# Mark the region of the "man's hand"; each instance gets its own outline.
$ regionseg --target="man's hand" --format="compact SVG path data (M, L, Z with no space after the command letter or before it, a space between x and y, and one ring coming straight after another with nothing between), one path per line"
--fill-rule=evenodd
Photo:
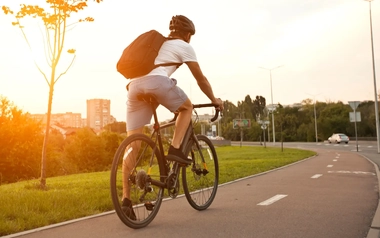
M212 102L214 104L219 105L215 108L218 109L221 111L223 111L224 107L223 109L223 102L220 98L216 98L216 101Z

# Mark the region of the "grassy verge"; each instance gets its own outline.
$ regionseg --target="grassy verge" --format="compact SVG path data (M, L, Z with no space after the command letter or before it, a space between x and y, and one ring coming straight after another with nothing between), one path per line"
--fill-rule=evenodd
M109 172L92 173L82 174L51 178L47 180L47 190L42 190L38 189L38 180L33 180L0 186L0 236L7 235L65 221L113 210L110 194L109 185ZM306 158L315 155L315 152L309 151L286 148L283 153L279 148L247 147L222 147L217 148L220 170L220 183L223 183L283 166Z

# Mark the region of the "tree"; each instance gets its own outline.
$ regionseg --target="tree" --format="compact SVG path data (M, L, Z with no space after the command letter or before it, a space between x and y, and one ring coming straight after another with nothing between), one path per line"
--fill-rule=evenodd
M0 184L3 182L9 183L18 181L22 179L28 179L32 177L38 177L39 157L42 155L38 145L42 142L42 135L41 125L37 122L31 119L28 114L24 113L10 102L9 100L0 95L0 139L1 143L0 150Z
M252 113L255 117L254 119L260 118L260 119L264 117L265 115L264 110L266 106L266 99L262 96L256 96L256 98L253 102L253 113Z
M74 173L87 172L101 171L106 169L112 163L112 159L108 157L108 154L106 150L106 141L102 139L102 137L98 136L89 128L81 128L73 135L68 138L65 146L63 154L63 158L65 169L70 174ZM107 145L110 150L115 146L111 144Z
M44 72L38 62L34 60L35 65L46 81L49 87L49 91L47 117L46 128L43 143L41 163L41 171L40 186L45 189L46 183L46 164L47 148L49 136L50 125L52 106L54 87L58 80L69 70L75 59L75 49L68 49L67 52L73 55L71 61L64 72L59 73L57 67L60 61L64 47L67 31L80 22L92 22L94 19L90 17L84 19L80 19L71 24L68 21L72 14L82 10L88 6L87 4L88 0L46 0L46 3L50 6L45 9L37 5L29 5L21 4L19 11L16 13L6 6L2 6L3 13L14 15L16 21L11 23L20 29L31 51L32 51L32 47L27 36L21 21L25 18L28 17L36 18L42 21L46 37L43 39L45 50L46 48L45 55L49 70L48 73ZM94 0L95 2L99 3L103 0Z
M319 128L321 129L322 134L322 138L328 138L333 133L344 133L349 136L353 136L347 132L352 125L349 120L349 113L351 110L350 106L341 102L335 103L330 103L326 105L326 107L321 110L320 115L320 124Z
M100 138L104 141L105 146L105 150L109 158L113 158L121 142L122 142L125 137L115 132L107 131L105 131L100 134Z
M126 133L126 122L114 122L110 124L109 124L104 127L105 130L112 132L119 133L119 134Z

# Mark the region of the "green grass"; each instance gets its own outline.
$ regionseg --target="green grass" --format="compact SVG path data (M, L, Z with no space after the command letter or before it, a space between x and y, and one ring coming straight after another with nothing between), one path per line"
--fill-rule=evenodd
M109 172L98 172L50 178L47 179L47 190L42 190L38 188L39 180L33 180L10 184L0 186L0 236L7 235L48 225L109 211L113 210L112 202L110 197ZM309 151L285 148L283 153L280 148L246 147L235 147L230 146L217 148L220 171L219 184L223 183L283 166L306 158L315 155L315 152Z

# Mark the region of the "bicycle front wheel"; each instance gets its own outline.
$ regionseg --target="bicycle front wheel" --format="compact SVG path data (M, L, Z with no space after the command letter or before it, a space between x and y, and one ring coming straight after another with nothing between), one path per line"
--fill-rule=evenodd
M184 167L182 170L182 180L184 192L187 200L192 207L197 210L204 210L209 207L215 198L218 186L219 174L218 158L214 147L211 141L205 135L197 135L198 143L192 141L188 146L188 155L193 161L191 167Z
M141 228L147 226L154 218L157 214L161 205L164 192L164 187L153 184L152 180L162 182L164 181L164 169L161 157L160 152L154 142L147 136L143 134L135 134L126 138L121 144L115 154L113 161L110 180L112 201L116 212L122 222L128 226L135 229ZM129 206L123 206L123 198L128 197L131 202Z

